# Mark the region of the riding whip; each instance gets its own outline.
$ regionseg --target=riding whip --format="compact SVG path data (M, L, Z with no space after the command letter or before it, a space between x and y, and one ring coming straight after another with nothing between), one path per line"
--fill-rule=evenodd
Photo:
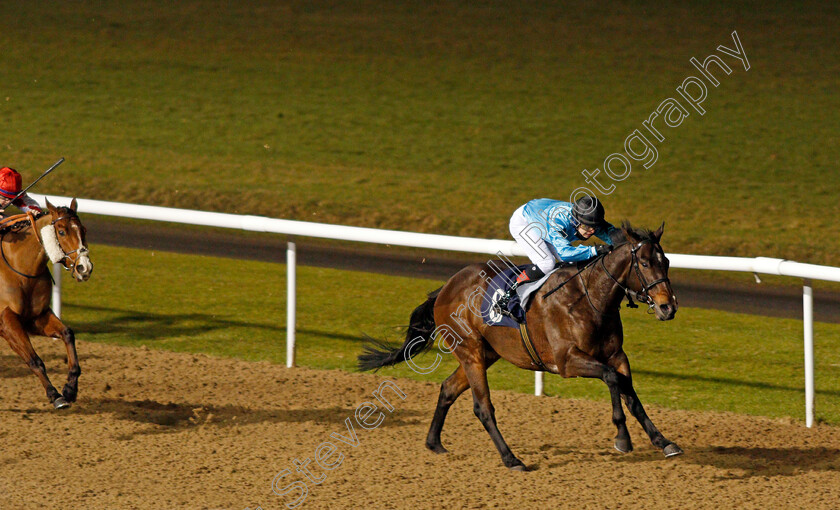
M18 193L15 197L10 200L9 204L13 203L16 200L27 192L31 188L37 183L51 172L62 163L66 160L62 157L42 174L24 189Z

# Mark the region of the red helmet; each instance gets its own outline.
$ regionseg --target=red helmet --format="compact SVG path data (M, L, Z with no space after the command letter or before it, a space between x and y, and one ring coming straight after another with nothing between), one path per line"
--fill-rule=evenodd
M22 190L22 179L20 174L14 169L7 167L3 167L0 171L0 195L1 195L7 198L13 198Z

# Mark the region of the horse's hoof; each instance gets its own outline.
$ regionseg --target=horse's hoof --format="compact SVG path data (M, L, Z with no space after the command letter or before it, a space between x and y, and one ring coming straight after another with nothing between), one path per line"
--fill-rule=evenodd
M55 409L61 409L69 407L70 405L62 396L58 396L53 402Z
M444 448L441 444L434 445L427 443L426 446L429 450L437 454L443 454L448 453L448 450Z
M75 402L77 397L77 391L75 390L69 389L65 387L62 392L62 395L65 401L69 403Z
M628 438L626 439L616 438L614 445L616 450L622 453L629 453L633 450L632 441Z
M662 450L666 458L680 455L684 453L682 449L678 447L675 443L671 443Z
M515 457L511 459L505 461L505 465L512 471L527 471L527 468L522 461Z

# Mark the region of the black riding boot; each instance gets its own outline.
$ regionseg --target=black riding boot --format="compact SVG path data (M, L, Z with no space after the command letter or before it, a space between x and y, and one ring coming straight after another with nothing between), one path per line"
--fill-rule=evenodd
M502 311L507 310L507 305L519 286L524 283L536 281L546 275L537 265L529 266L518 275L515 281L504 295L499 298L497 304Z

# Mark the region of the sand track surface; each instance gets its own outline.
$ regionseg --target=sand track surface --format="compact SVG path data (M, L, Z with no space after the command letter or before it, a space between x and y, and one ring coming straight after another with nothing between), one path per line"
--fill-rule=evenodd
M532 470L525 473L507 471L474 413L468 392L451 409L442 438L450 454L438 455L425 450L424 441L439 390L436 384L394 379L406 399L384 392L394 407L376 428L364 430L355 419L354 411L362 402L378 402L371 394L388 378L387 369L376 375L314 370L193 355L79 342L82 370L79 401L67 410L53 411L36 379L8 348L0 348L0 457L0 509L58 508L282 509L300 497L304 480L308 491L299 508L837 508L840 501L840 428L820 425L809 431L799 422L718 413L677 411L648 406L649 414L666 436L680 444L686 455L668 460L650 445L637 423L631 425L636 451L623 455L612 449L613 428L608 403L531 396L501 391L492 392L498 423L511 448ZM45 361L54 384L60 388L67 376L62 344L37 338L35 346ZM327 441L337 446L329 457L329 446L321 450L322 462L335 464L328 472L315 464L316 448ZM307 461L314 483L295 471L294 459ZM334 437L338 435L358 444L354 447ZM289 475L274 479L287 468ZM371 423L381 409L368 416Z

